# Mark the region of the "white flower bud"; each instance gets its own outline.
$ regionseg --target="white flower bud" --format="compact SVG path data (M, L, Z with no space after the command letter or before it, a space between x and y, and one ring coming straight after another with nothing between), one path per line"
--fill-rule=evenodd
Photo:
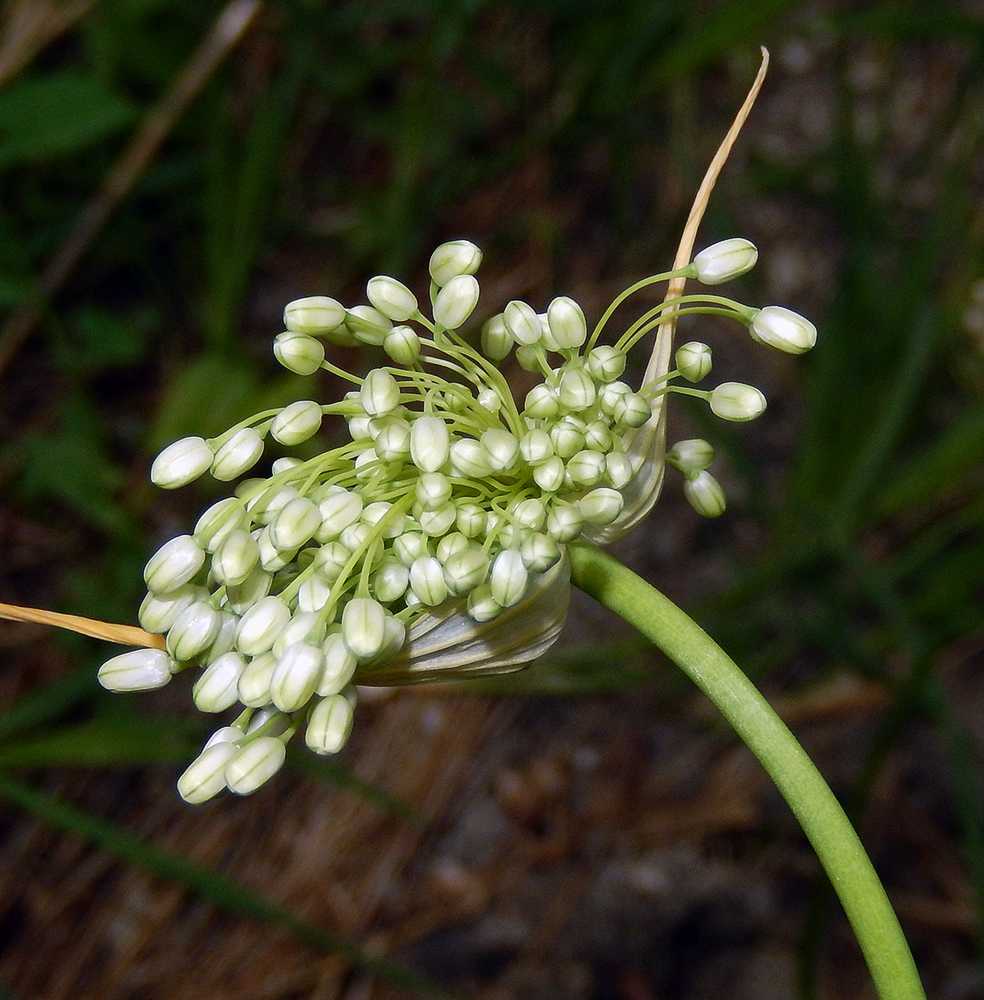
M336 753L345 745L353 724L354 710L350 701L343 694L334 694L319 701L310 714L305 732L305 743L315 754L328 755Z
M294 486L283 486L278 488L268 488L255 496L247 502L247 508L252 518L266 524L271 523L283 507L291 500L299 496L299 492Z
M505 471L513 468L519 456L519 443L513 434L503 428L490 428L481 434L480 442L489 460L493 471Z
M463 596L485 581L489 568L489 559L478 546L469 545L453 553L443 560L445 581L451 594L458 596Z
M250 608L269 593L272 585L272 575L257 565L242 584L227 586L226 593L230 608L237 614L243 614Z
M603 525L612 523L622 512L624 501L622 495L618 491L605 487L601 487L593 490L577 501L577 506L587 523Z
M319 573L314 573L303 581L299 586L297 594L297 607L302 613L319 612L324 608L331 596L330 586L326 579Z
M409 568L409 576L410 588L423 604L430 606L440 605L448 596L448 590L442 565L436 557L421 557L414 561Z
M408 567L415 559L425 555L431 555L428 537L421 532L413 531L403 533L393 541L393 552L402 564Z
M450 444L449 432L444 420L435 416L425 415L415 418L411 426L410 456L413 464L423 472L437 472L448 459Z
M536 385L527 393L524 403L524 416L536 419L551 419L560 413L560 403L558 390L543 383Z
M199 677L193 688L193 699L197 708L202 712L215 713L225 711L239 700L238 682L246 666L245 660L238 653L231 651L212 661Z
M273 654L279 658L283 656L289 647L298 642L304 642L314 645L320 645L326 634L326 624L320 620L319 614L312 612L303 612L294 615L277 638L272 648Z
M490 475L493 470L490 457L481 443L473 438L464 437L453 442L450 449L450 460L454 473L463 478L482 479Z
M490 621L497 617L503 610L502 606L493 598L490 584L482 584L470 592L467 599L467 613L475 621L480 623Z
M478 303L480 291L478 280L471 274L460 274L450 279L438 292L433 305L433 314L435 323L449 330L456 330L469 318Z
M290 609L278 596L268 596L263 598L243 614L237 632L237 648L245 655L255 656L272 648L274 641L290 620Z
M599 345L591 349L586 358L586 365L593 378L602 383L609 383L619 378L624 370L626 361L625 354L614 347L609 345Z
M189 661L209 647L217 635L221 620L215 609L206 602L198 600L179 614L167 635L167 648L173 658L178 661Z
M371 278L367 284L367 296L371 304L381 313L389 319L401 323L407 321L418 309L417 300L412 291L402 283L391 277L382 275Z
M384 621L384 642L380 651L374 659L383 661L397 654L402 648L406 640L406 627L393 614L386 614Z
M641 393L625 393L618 398L613 408L613 416L617 424L628 427L636 428L640 427L648 421L652 415L652 409L650 404Z
M334 584L351 557L351 551L341 543L336 541L325 544L317 551L314 561L315 570L322 575L329 585Z
M533 479L540 488L547 492L555 492L563 486L564 480L564 464L561 458L555 456L536 466L533 470Z
M409 568L397 559L391 559L384 558L372 575L370 583L375 598L382 603L391 603L402 597L406 590L409 583Z
M226 536L213 556L211 566L212 573L217 582L226 585L243 584L258 563L260 553L256 540L244 529L235 529Z
M708 442L701 439L688 439L677 443L667 452L666 461L686 475L706 470L710 465L714 456L714 449Z
M161 596L149 592L143 600L138 613L138 622L148 632L164 634L171 627L179 614L193 603L208 596L208 592L202 587L187 584Z
M357 493L346 491L329 494L318 506L322 522L315 536L318 542L324 543L335 540L345 528L359 519L363 509L363 500Z
M264 736L256 739L242 748L225 766L224 775L226 784L231 791L240 795L247 795L253 793L280 770L285 760L286 752L284 744L276 737Z
M444 286L457 275L473 275L478 269L482 260L482 252L476 245L466 240L457 240L440 244L432 254L429 261L429 274L437 286Z
M583 448L585 441L584 435L578 426L564 419L550 430L550 438L556 455L565 460L570 458Z
M395 420L386 425L375 438L374 450L379 459L385 462L402 461L410 457L410 426L405 420Z
M259 566L267 572L274 573L286 567L296 557L296 550L288 549L282 550L275 544L271 534L271 527L267 526L258 532L254 532L254 536L257 542L259 553Z
M304 334L287 331L277 335L274 341L274 352L277 359L286 369L300 375L310 375L319 370L325 356L324 345L318 340Z
M386 519L386 523L381 530L383 539L393 539L402 534L406 523L406 515L399 512L393 513L393 504L388 501L377 501L367 505L363 510L362 519L367 525L374 526Z
M366 413L375 416L383 415L393 410L399 405L400 395L399 387L394 377L384 369L372 369L364 379L359 395L361 404Z
M584 523L584 518L578 508L562 501L554 501L548 513L546 526L546 530L550 537L561 543L568 542L580 536Z
M515 549L503 549L495 558L492 565L489 583L493 599L504 608L509 607L519 602L527 591L528 573L519 551Z
M370 598L353 598L345 605L341 621L343 641L350 652L361 662L373 659L381 650L386 640L385 620L386 612L380 603Z
M541 362L540 347L521 345L516 348L515 356L517 362L522 369L526 371L538 374L542 374L540 366Z
M701 251L694 257L692 265L696 278L704 284L709 285L724 283L750 271L756 264L759 252L751 242L743 238L731 238L714 244Z
M437 542L436 549L436 556L443 566L448 559L455 553L463 550L469 548L469 540L465 535L458 531L454 531L444 536Z
M371 526L363 521L360 521L344 529L339 539L340 543L350 552L354 552L363 548L369 537L372 532Z
M497 390L490 387L479 390L477 401L479 405L493 414L497 413L501 410L503 403L502 398Z
M606 474L611 485L616 489L620 490L628 484L633 477L634 473L631 461L627 455L621 452L612 452L605 456Z
M523 459L530 465L536 465L554 456L554 446L548 433L541 429L532 429L526 433L520 441L520 452Z
M286 713L297 711L308 702L316 690L324 664L323 654L320 648L301 641L291 644L278 660L270 682L271 700L275 706Z
M575 484L579 486L594 486L601 482L607 471L605 455L598 451L582 450L573 456L567 463L566 470Z
M288 331L312 336L332 332L346 320L345 308L336 300L326 296L309 296L288 303L284 311L284 325Z
M238 628L239 616L226 610L218 610L217 614L219 618L219 626L215 637L211 645L199 658L201 663L208 664L234 649L236 632Z
M389 357L398 364L407 367L416 363L419 357L421 348L419 336L410 326L401 325L394 328L386 334L382 346Z
M734 382L727 382L719 385L711 393L709 400L711 411L720 418L731 421L742 422L753 420L762 414L766 408L767 402L763 394L756 388L746 384Z
M305 497L296 497L283 506L270 526L271 538L279 551L295 550L311 539L322 524L322 517L319 507Z
M358 660L348 649L344 642L341 632L334 632L325 639L322 645L324 660L324 667L316 692L319 696L324 697L339 693L349 684L357 668Z
M690 382L697 382L709 374L712 368L712 352L708 345L697 342L690 342L678 348L675 354L675 363L680 374Z
M197 574L204 564L206 554L191 535L179 535L165 543L151 558L146 565L144 572L144 579L149 590L156 594L165 594L175 590L187 583Z
M372 306L362 305L347 310L347 316L345 326L357 342L374 346L381 346L387 335L393 327L393 322Z
M174 442L161 451L151 466L150 477L154 484L165 489L175 489L191 482L199 477L210 468L214 457L211 449L202 437L190 436Z
M425 473L418 478L415 487L415 495L418 502L426 509L434 509L441 506L449 500L452 494L452 486L447 477L440 473Z
M230 741L220 741L205 748L186 769L177 781L177 790L182 799L191 804L200 804L214 797L226 788L225 767L239 752L239 747Z
M606 453L611 450L613 443L612 432L608 424L602 420L594 420L586 425L584 434L585 446L594 450Z
M242 738L245 734L244 729L236 725L220 727L213 732L204 745L203 750L218 743L236 742Z
M815 345L817 337L817 327L806 318L787 308L773 305L767 306L755 313L749 325L751 337L758 342L782 352L797 355L804 353Z
M432 537L439 537L445 534L454 525L457 515L457 511L454 503L448 502L432 510L415 509L414 514L422 530Z
M244 525L246 521L246 511L243 502L234 496L219 501L208 508L199 518L194 529L194 537L200 546L210 553L214 553L228 533Z
M261 708L270 704L270 685L278 658L270 651L252 657L240 674L237 684L238 699L246 707Z
M498 314L487 321L483 326L481 333L481 345L482 353L491 360L496 361L504 359L512 348L514 343L513 338L506 328L503 314Z
M546 534L538 532L532 532L523 540L520 549L523 564L530 573L542 573L547 571L559 561L562 555L560 547L555 539Z
M607 384L600 390L599 397L599 403L603 412L607 415L611 416L618 401L628 394L633 392L630 386L621 381L614 381Z
M217 449L211 468L212 477L220 481L229 481L241 475L255 464L263 454L263 441L258 432L252 427L246 427L237 431Z
M704 517L718 517L726 510L726 500L724 492L717 480L707 471L700 471L684 481L684 495L693 508Z
M520 300L513 300L508 303L503 314L504 321L507 331L517 343L526 346L531 346L541 342L543 331L542 323L537 314L530 305Z
M291 717L269 706L260 709L252 714L246 729L246 735L259 735L279 737L288 731L291 727Z
M275 477L283 473L297 468L304 463L296 457L284 456L274 460L271 464L271 477Z
M130 651L116 656L103 663L98 671L97 677L100 684L108 690L116 692L135 692L155 690L164 686L170 681L175 661L163 650L146 648Z
M587 334L585 317L581 308L573 299L561 295L551 301L547 309L547 322L554 341L560 350L576 349L585 343Z
M309 400L299 400L290 404L274 417L270 430L271 436L282 445L291 446L299 444L313 436L320 428L323 415L321 406L317 402Z
M538 498L530 498L517 502L511 509L512 514L520 524L535 531L540 531L545 523L546 511L544 504Z
M476 538L484 531L486 522L486 514L482 507L476 504L467 502L457 505L454 524L458 531L469 538Z

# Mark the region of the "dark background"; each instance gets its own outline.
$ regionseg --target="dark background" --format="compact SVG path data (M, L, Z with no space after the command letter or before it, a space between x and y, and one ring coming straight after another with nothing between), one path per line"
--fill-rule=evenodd
M787 304L816 320L822 340L803 360L772 355L714 320L683 330L714 345L717 376L761 385L771 406L755 425L721 425L678 400L671 405L671 440L699 434L714 440L731 508L714 523L695 517L671 472L660 504L616 552L694 615L768 693L853 814L897 908L932 998L984 998L979 958L984 932L984 830L981 811L984 372L982 162L984 11L980 3L586 0L203 3L190 0L7 0L0 20L0 600L133 623L146 556L220 493L214 483L161 495L146 479L154 451L181 434L213 432L266 404L311 392L276 366L270 347L286 300L315 292L361 303L369 275L391 272L425 295L427 255L440 240L467 236L485 249L482 310L570 293L594 319L622 287L668 265L702 172L752 81L764 43L774 59L762 96L713 196L697 245L743 234L760 246L760 266L734 286L739 299ZM587 600L576 606L563 651L498 689L426 689L363 700L351 746L327 768L303 757L253 798L186 807L172 783L207 731L182 680L156 695L109 697L93 681L106 646L23 624L0 629L0 996L26 998L378 998L410 995L400 969L368 969L363 947L471 997L666 1000L871 996L860 956L801 833L759 767L672 667ZM369 349L339 359L359 371L377 360Z

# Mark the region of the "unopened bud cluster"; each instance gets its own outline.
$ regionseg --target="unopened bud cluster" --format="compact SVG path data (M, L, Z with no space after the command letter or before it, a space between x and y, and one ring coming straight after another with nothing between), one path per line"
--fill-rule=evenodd
M636 390L622 380L628 349L654 325L637 324L614 345L596 343L601 324L590 337L583 310L570 297L556 297L541 314L524 301L513 301L482 326L479 350L458 332L478 305L479 248L464 240L439 246L430 260L432 320L423 315L413 291L391 277L376 276L367 283L368 304L346 308L330 297L315 296L289 303L274 350L282 364L300 375L330 369L354 386L341 400L326 405L308 399L254 415L213 440L187 437L164 449L152 466L151 479L165 489L184 485L206 472L222 482L240 477L260 461L269 440L290 448L316 435L326 414L345 420L349 440L310 459L278 458L267 477L242 480L233 495L208 507L190 533L169 540L147 562L140 622L146 630L166 636L166 650L139 650L112 658L100 670L100 681L113 690L153 690L190 665L200 668L192 693L199 710L217 713L240 707L236 721L219 728L179 780L179 793L190 802L201 802L226 789L246 795L280 769L287 741L299 730L314 753L333 754L343 746L352 724L356 681L371 683L391 663L416 655L415 625L455 618L468 622L469 644L502 641L492 624L539 598L546 587L570 587L562 568L567 543L619 525L626 516L626 490L640 469L631 445L671 389L702 397L725 420L750 420L764 410L764 396L751 386L727 382L710 391L670 386L673 375L697 382L711 370L707 346L689 343L677 352L677 369ZM686 475L685 494L700 512L713 517L724 510L723 492L707 471L713 453L705 442L681 442L666 458ZM756 251L745 241L726 241L720 253L704 250L682 274L717 283L751 268ZM752 310L734 303L732 312L762 341L805 342L788 310ZM359 378L325 361L325 342L380 346L391 361ZM518 404L497 365L515 348L519 364L543 377Z

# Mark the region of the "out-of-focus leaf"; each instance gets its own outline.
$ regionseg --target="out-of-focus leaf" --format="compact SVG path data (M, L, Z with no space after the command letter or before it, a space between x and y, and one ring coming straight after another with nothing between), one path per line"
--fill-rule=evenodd
M46 161L90 147L123 128L133 120L135 113L134 105L128 98L95 79L69 69L41 75L27 76L14 81L0 92L0 167Z

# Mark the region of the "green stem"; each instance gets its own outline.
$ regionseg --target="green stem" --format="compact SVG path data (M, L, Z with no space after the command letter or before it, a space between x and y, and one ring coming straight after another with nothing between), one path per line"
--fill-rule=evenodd
M634 626L663 651L695 682L717 707L760 762L780 790L810 840L839 897L856 934L881 1000L926 1000L910 951L884 890L856 834L836 798L793 735L735 663L692 619L648 583L600 549L580 543L569 546L573 583Z

